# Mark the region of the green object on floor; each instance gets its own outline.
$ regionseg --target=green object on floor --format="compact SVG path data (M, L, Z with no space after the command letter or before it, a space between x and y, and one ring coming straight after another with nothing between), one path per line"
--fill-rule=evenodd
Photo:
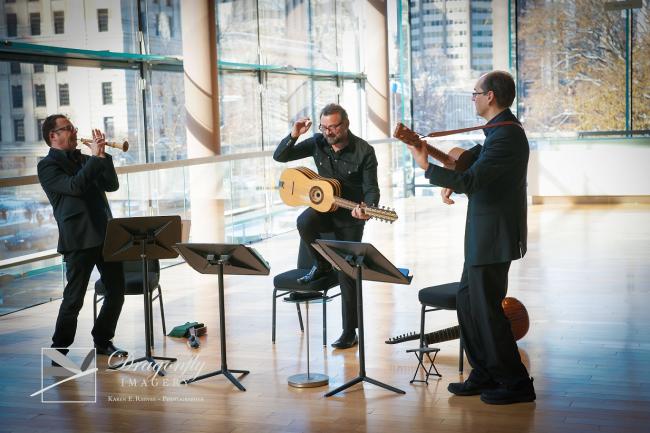
M189 332L190 328L197 328L205 326L203 323L195 322L186 322L185 324L174 327L168 335L168 336L173 337L185 337L189 336Z

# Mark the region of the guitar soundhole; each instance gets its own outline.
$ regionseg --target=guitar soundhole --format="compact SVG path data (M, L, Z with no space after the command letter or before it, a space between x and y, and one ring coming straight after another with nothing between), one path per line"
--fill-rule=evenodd
M310 200L313 204L319 204L323 201L324 195L322 189L319 187L315 186L310 189L310 190L309 194Z

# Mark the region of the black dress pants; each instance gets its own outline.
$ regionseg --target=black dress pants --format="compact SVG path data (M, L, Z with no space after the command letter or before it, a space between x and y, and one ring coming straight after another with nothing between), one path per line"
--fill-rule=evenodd
M467 357L473 369L468 379L478 383L491 380L507 385L516 385L528 379L528 373L521 360L516 342L512 333L510 323L502 309L502 301L506 296L508 280L508 273L511 262L507 262L488 265L472 266L465 263L457 297L457 313Z
M342 227L335 224L332 213L321 213L311 208L307 208L297 219L297 226L301 239L308 245L310 253L318 267L329 266L329 264L311 245L315 240L320 238L322 233L333 232L336 240L361 242L363 236L364 224L359 224ZM339 272L339 280L341 292L342 304L342 326L344 331L351 331L357 328L357 301L355 281L341 272Z
M66 274L67 282L63 294L63 299L60 307L52 340L52 347L67 348L74 342L77 326L78 315L83 305L84 299L93 268L97 266L107 293L92 331L94 343L104 347L114 336L117 323L123 305L125 287L122 263L118 262L104 262L102 255L102 246L73 251L64 254L64 260L66 264Z

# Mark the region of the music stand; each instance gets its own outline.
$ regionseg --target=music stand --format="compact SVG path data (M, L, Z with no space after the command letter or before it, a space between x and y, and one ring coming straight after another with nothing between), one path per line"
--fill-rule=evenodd
M349 277L355 280L356 284L358 325L359 335L359 372L358 376L326 394L327 397L334 395L356 384L364 381L400 394L406 394L404 391L378 381L367 376L365 368L365 350L363 312L362 284L363 280L401 284L410 284L412 277L404 274L379 252L373 245L368 243L336 241L317 239L314 248L338 270L345 273Z
M227 366L226 349L226 337L223 274L236 275L268 275L270 271L269 265L255 249L239 244L214 244L180 243L174 247L194 270L203 274L218 274L219 296L219 313L221 356L221 366L220 370L182 381L181 384L187 384L210 377L222 374L232 382L240 391L247 391L243 386L231 373L240 373L245 376L250 371L244 370L229 370Z
M166 216L119 218L113 219L108 222L103 250L104 261L134 261L140 259L142 263L142 282L144 303L145 347L145 356L132 360L109 366L110 369L118 369L124 366L144 361L148 362L161 377L165 375L165 370L154 361L157 360L175 362L176 358L153 356L151 352L152 328L151 295L148 282L148 259L160 259L175 258L179 254L171 247L181 239L181 218L177 216Z

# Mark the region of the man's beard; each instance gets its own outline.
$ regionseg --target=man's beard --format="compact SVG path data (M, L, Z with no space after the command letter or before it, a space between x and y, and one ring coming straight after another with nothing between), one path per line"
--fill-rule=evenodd
M331 145L337 144L341 142L342 141L342 137L339 135L331 137L328 136L325 136L326 141Z
M338 133L340 134L335 135L332 137L325 135L324 136L324 137L328 143L328 144L333 145L337 144L344 143L347 141L348 137L348 131L342 131Z

